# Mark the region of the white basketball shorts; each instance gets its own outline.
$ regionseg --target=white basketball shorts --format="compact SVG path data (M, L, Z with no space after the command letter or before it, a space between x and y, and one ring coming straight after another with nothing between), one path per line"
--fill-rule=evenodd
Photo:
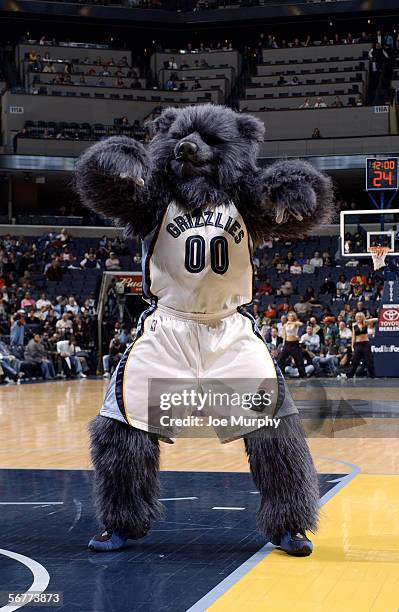
M173 443L182 430L180 419L195 414L204 417L201 425L212 425L221 442L227 442L241 437L261 427L266 414L254 406L244 414L249 418L242 418L241 405L238 412L229 405L242 389L256 393L266 380L269 385L274 383L273 398L274 403L273 418L277 419L298 413L280 370L270 354L253 318L244 310L235 311L225 316L181 314L162 306L151 305L141 316L135 340L126 350L111 379L100 414L123 422L152 434L167 442ZM199 397L213 397L203 410L199 409L197 396L192 404L193 395L184 396L183 390L198 388ZM166 407L160 408L160 396L178 401L171 414L166 401ZM223 419L235 413L234 423ZM217 401L227 389L223 402L219 405Z

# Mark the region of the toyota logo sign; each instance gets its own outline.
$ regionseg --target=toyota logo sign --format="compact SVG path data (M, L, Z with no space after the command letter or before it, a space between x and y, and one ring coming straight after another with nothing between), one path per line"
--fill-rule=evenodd
M397 309L391 309L387 310L383 309L383 320L391 322L395 322L399 320L399 310Z

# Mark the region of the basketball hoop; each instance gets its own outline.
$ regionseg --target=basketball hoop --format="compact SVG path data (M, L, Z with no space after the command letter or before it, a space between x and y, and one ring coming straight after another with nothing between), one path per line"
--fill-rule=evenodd
M387 246L370 246L369 251L371 254L373 261L374 271L386 266L385 259L387 255L391 250L391 248Z

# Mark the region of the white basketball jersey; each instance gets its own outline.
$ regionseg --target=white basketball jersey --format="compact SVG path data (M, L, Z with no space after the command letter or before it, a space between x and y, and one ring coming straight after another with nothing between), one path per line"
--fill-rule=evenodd
M160 305L185 313L226 314L251 301L253 276L251 253L252 243L243 219L234 204L212 208L204 208L188 213L173 202L168 207L160 225L143 240L143 291L145 299L149 301L155 298Z

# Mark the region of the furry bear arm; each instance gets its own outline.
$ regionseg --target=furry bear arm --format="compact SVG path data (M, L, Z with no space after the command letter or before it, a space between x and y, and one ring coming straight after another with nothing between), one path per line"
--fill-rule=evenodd
M251 182L247 187L249 191L248 195L254 203L254 207L246 206L246 220L254 239L259 242L271 237L290 238L301 238L320 225L331 222L334 212L334 196L331 178L319 172L310 164L301 160L283 161L276 163L255 173Z
M82 202L97 213L115 220L119 224L127 228L130 233L142 236L154 226L154 204L148 189L152 173L151 162L146 150L142 144L128 137L112 137L95 144L85 151L78 160L76 168L76 188Z

